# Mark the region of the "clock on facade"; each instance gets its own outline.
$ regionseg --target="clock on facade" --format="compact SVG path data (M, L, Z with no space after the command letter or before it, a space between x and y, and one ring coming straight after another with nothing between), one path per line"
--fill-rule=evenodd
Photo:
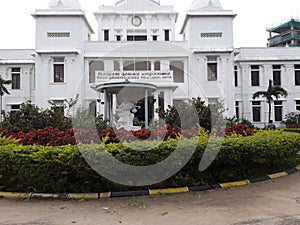
M131 21L134 26L140 26L142 24L142 20L139 16L135 16L131 19L133 20Z

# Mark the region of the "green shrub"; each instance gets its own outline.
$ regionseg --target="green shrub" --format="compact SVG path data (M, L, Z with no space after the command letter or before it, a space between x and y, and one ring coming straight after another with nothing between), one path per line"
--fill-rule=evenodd
M298 112L292 112L288 114L287 114L284 119L283 124L288 128L300 128L300 113Z
M9 144L16 145L20 142L19 141L15 139L11 138L6 138L8 137L2 136L0 134L0 146L9 145Z
M300 133L300 128L284 128L283 131L296 133Z
M199 138L185 139L181 143L188 153L191 145L196 144L197 148L193 156L180 172L163 182L147 187L127 187L109 181L99 175L91 169L76 146L45 147L39 146L25 146L8 143L0 146L0 191L45 192L97 192L114 191L135 190L151 188L159 188L202 185L233 181L262 176L292 168L300 163L300 134L285 132L281 130L275 131L260 131L252 136L244 137L233 135L224 139L219 137L213 137L209 140L212 145L217 147L219 142L223 142L220 152L209 168L203 172L198 171L199 163L205 150L208 140L207 135L203 135ZM172 153L177 146L179 140L171 139L164 142L154 141L147 141L140 143L127 143L109 144L105 146L96 144L82 145L81 151L88 157L94 157L93 152L100 156L103 151L107 151L120 161L131 165L140 166L151 165L164 160ZM149 151L136 151L134 149L144 150L153 149ZM210 149L214 151L219 149Z

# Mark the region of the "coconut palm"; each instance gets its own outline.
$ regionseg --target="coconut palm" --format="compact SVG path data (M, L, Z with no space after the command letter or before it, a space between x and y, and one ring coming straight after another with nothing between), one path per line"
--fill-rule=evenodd
M277 99L281 96L286 97L288 94L286 90L279 86L273 86L272 83L273 83L272 80L269 80L269 85L267 91L259 91L255 93L254 93L252 98L255 99L261 96L266 99L266 100L268 104L269 109L268 116L269 122L271 119L271 105L274 101L273 97L275 97Z
M1 77L0 78L0 128L2 131L2 104L3 96L4 94L8 94L8 95L10 94L6 87L5 86L10 84L13 82L10 80L6 80Z

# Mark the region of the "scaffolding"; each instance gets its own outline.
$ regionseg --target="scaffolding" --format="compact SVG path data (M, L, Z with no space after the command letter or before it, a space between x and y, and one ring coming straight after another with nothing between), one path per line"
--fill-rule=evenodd
M293 47L300 46L300 20L298 19L292 18L279 24L266 29L268 33L269 31L268 47Z

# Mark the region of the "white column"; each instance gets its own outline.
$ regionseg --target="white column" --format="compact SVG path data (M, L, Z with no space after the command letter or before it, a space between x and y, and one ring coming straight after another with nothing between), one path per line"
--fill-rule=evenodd
M124 71L124 64L123 59L120 59L120 71Z
M154 94L154 102L155 100L154 105L154 122L157 123L155 122L159 121L159 115L156 111L157 108L158 110L159 106L159 95L157 91L155 91Z
M163 98L164 102L164 110L167 110L169 105L172 106L173 106L172 90L167 89L163 91L164 95L164 100Z
M146 20L147 34L147 40L150 41L151 41L151 29L150 31L151 23L151 17L153 16L149 15L147 15L145 16Z
M291 112L295 112L296 108L295 107L295 100L298 99L298 95L296 90L299 88L295 86L295 80L294 65L292 64L285 64L282 71L282 82L283 86L289 93L287 97L286 96L287 102L286 109L288 113Z
M104 71L113 71L114 69L114 61L112 60L104 60Z
M252 99L253 92L249 89L251 89L251 81L250 66L247 64L242 64L241 66L240 75L241 79L242 77L241 87L242 91L241 95L242 95L242 118L245 118L251 121L252 121L252 104L250 100Z
M99 97L96 101L96 116L102 115L101 114L101 100Z
M145 129L149 129L149 110L148 95L148 91L149 90L145 89Z
M109 108L109 114L110 126L114 125L113 124L113 109L114 105L113 100L113 94L110 94L109 97L109 103L110 101Z
M117 98L116 94L112 94L112 117L111 122L112 120L112 125L115 125L114 116L115 114L116 116L117 102Z
M262 82L260 86L263 86L267 88L269 83L269 79L273 80L272 67L272 65L268 65L270 64L267 65L263 65L263 70L261 74L260 78L262 78Z
M154 71L155 69L155 64L154 66L155 62L154 60L151 60L151 71Z
M170 69L170 61L168 60L161 60L161 71L169 71Z
M104 120L108 119L108 109L107 111L108 107L108 101L107 103L108 99L107 95L107 91L108 90L104 89Z

